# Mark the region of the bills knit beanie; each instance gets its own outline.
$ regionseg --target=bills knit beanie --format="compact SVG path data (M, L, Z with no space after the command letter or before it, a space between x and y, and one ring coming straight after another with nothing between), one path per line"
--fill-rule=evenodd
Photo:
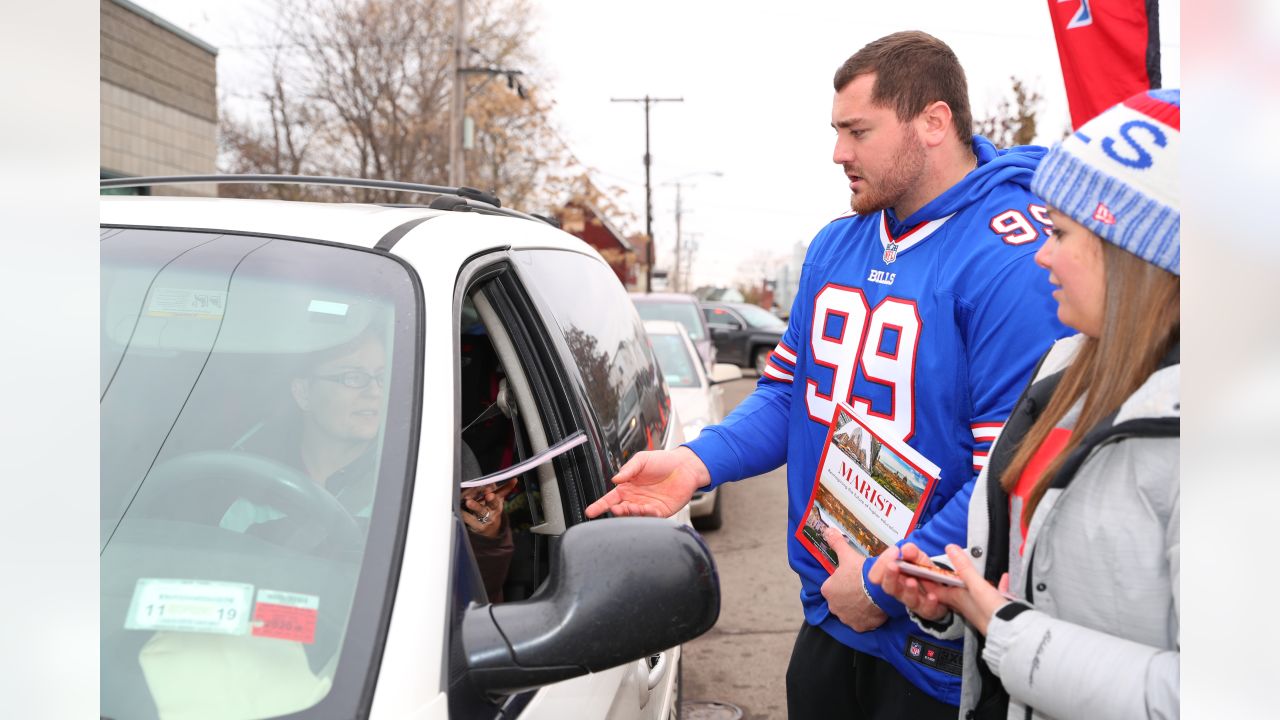
M1052 206L1107 241L1175 275L1180 275L1180 216L1178 164L1180 125L1180 91L1174 88L1140 93L1098 115L1049 151L1034 174L1030 189Z

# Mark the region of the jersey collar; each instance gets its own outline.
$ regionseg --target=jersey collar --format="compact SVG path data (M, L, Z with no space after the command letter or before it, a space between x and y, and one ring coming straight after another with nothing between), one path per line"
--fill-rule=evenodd
M893 237L889 229L889 219L886 211L881 210L880 237L883 246L888 249L891 244L895 245L896 253L900 254L908 250L929 237L954 215L953 213L937 219L920 223L905 232L897 238Z

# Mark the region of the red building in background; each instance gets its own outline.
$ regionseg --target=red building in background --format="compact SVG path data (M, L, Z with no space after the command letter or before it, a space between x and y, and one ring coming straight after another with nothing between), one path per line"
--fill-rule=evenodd
M599 209L588 203L570 202L557 213L557 218L565 231L583 240L596 249L613 269L618 278L628 290L643 290L643 280L645 276L644 260L647 240L642 234L628 238L604 216Z

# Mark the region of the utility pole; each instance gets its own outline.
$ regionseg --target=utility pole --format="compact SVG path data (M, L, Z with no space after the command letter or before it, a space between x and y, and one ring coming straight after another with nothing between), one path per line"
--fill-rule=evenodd
M611 98L611 102L643 102L645 115L645 153L644 157L646 198L646 232L647 240L646 263L646 293L652 292L652 274L655 254L654 249L654 240L652 230L652 196L651 173L650 132L650 104L661 102L683 102L683 98L656 98L646 95L642 98Z
M465 0L455 0L455 46L452 73L453 78L450 99L449 160L448 186L460 187L466 184L465 150L467 145L464 141L467 124L465 116L466 76L473 74L485 75L490 77L503 75L507 77L508 87L516 91L521 100L528 99L525 87L516 80L516 76L524 74L521 70L498 67L492 63L483 67L467 67L466 63L469 52L480 55L479 51L467 47L465 37Z
M694 232L690 232L687 239L684 243L685 247L683 249L685 256L682 267L682 271L685 279L682 278L683 288L682 292L690 292L688 285L687 278L691 273L698 244L698 240L702 235L702 233Z
M683 248L682 243L682 216L681 183L676 181L676 202L675 209L676 229L675 262L672 283L673 289L677 292L684 292L681 275L682 257Z
M675 265L673 274L672 285L676 292L686 292L684 278L687 274L685 258L685 250L682 239L682 218L683 214L682 195L682 184L688 184L692 187L697 185L693 183L681 183L686 179L702 175L717 177L723 177L723 172L718 171L698 171L679 176L678 178L661 183L661 185L675 185L676 189L675 217L676 225L676 242Z
M453 73L451 98L449 155L450 160L448 186L461 187L465 181L465 173L461 134L462 135L464 104L464 64L466 60L465 33L465 0L456 0L456 6Z

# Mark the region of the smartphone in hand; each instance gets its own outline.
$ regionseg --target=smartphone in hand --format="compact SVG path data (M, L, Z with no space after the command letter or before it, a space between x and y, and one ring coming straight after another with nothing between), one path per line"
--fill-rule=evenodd
M927 567L899 559L897 563L898 569L905 574L918 578L929 580L939 584L957 587L965 587L964 583L956 573L948 568L938 567Z
M918 578L929 580L938 584L956 587L966 587L960 577L951 569L939 566L929 567L912 563L899 559L897 563L898 569L905 574ZM1019 600L1014 595L1002 590L997 590L1001 596L1009 600Z

